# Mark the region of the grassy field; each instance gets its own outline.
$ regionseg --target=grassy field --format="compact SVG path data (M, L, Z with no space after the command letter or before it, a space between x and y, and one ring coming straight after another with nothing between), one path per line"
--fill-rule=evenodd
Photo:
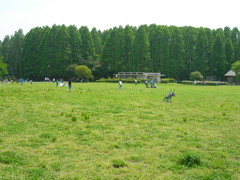
M72 93L68 91L67 87L55 87L55 83L36 83L30 84L26 83L22 86L17 84L0 85L0 179L240 179L240 86L223 86L217 87L169 84L159 84L157 89L146 88L143 84L123 84L123 89L118 89L118 84L108 83L73 83ZM171 103L163 103L162 99L171 89L175 89L176 95Z

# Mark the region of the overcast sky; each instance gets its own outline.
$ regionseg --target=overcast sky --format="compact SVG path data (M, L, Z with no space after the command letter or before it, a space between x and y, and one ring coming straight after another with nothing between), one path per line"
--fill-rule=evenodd
M65 24L66 26L71 25L76 25L79 29L82 25L90 27L89 29L96 27L97 29L104 30L120 25L124 26L127 25L138 26L144 24L151 25L149 24L166 25L203 27L207 27L212 29L221 28L228 26L231 28L238 27L240 30L240 23L239 0L0 0L0 40L2 41L6 35L12 35L21 28L25 34L35 27L50 26L50 27L54 24L60 25Z

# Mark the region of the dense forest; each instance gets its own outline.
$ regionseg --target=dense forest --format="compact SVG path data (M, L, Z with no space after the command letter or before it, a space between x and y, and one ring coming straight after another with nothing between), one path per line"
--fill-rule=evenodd
M216 76L218 80L223 80L226 72L231 68L231 64L237 60L240 60L240 41L238 28L231 29L227 27L214 30L207 28L164 26L154 24L149 26L143 25L136 27L129 26L123 27L116 27L101 32L95 28L90 30L85 26L78 28L76 26L54 25L51 27L38 27L31 29L25 36L21 29L17 31L11 36L7 35L2 42L0 40L0 56L4 56L4 61L8 66L9 75L18 78L22 77L26 79L41 80L45 77L66 79L70 76L67 68L71 65L75 64L88 66L92 71L96 80L102 77L110 77L117 72L160 72L166 75L166 77L178 79L178 80L189 79L189 74L194 71L199 71L205 76Z

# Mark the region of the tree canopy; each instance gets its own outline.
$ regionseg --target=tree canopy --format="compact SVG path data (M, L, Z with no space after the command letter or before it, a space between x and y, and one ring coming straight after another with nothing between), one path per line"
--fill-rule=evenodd
M21 29L17 31L11 36L7 35L0 44L0 56L3 56L6 63L9 74L18 78L41 80L45 77L66 79L70 76L66 68L73 64L80 65L85 65L91 69L95 78L108 77L120 71L131 72L141 71L156 72L161 72L167 77L181 80L188 79L191 72L197 71L201 72L204 77L209 76L215 76L220 80L224 78L224 74L231 68L231 64L240 58L240 34L238 28L229 29L229 27L214 29L205 28L166 26L153 24L149 26L143 25L137 27L129 26L123 27L121 26L112 28L104 31L100 31L95 28L89 29L85 26L78 28L74 26L57 25L32 28L25 36Z
M237 79L240 83L240 60L235 62L232 64L232 69L236 74Z
M3 58L4 57L0 56L0 78L3 77L3 76L8 74L7 68L7 64L3 62Z
M88 67L84 65L79 65L81 66L76 66L74 69L74 71L78 78L82 82L85 80L92 80L94 78L92 74L92 72Z
M199 71L195 71L195 72L190 73L190 80L194 81L195 80L199 80L199 81L204 79L204 77L202 75Z

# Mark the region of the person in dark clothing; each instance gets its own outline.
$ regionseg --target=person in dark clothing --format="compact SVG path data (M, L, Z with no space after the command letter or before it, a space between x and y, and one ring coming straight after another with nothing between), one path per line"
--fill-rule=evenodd
M68 85L69 91L71 91L72 85L71 80L69 78Z

